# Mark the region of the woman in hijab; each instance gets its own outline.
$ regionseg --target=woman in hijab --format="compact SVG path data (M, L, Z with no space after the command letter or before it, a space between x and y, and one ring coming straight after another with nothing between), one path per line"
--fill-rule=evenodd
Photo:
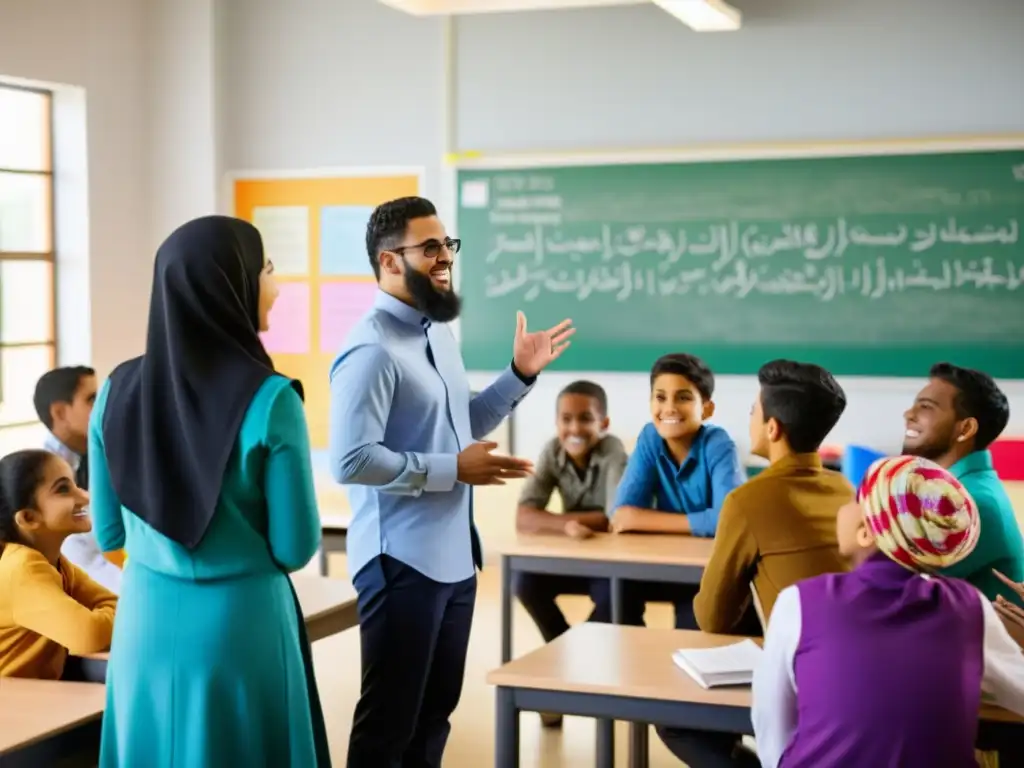
M118 366L102 389L93 412L89 438L93 519L98 542L105 551L127 548L128 554L109 664L100 768L221 768L225 766L311 768L329 765L324 728L301 612L287 573L303 567L318 550L320 535L301 385L277 374L259 338L277 294L272 264L266 260L258 230L239 219L213 216L193 220L174 231L157 252L145 355Z

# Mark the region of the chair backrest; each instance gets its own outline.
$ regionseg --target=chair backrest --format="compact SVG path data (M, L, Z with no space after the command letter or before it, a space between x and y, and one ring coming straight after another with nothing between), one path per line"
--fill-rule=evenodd
M848 445L844 452L842 460L842 473L854 488L858 487L871 465L875 461L886 456L886 454L864 446Z

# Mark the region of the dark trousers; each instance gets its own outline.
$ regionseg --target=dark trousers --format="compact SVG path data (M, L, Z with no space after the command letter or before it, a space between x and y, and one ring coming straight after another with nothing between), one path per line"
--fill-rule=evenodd
M604 623L611 623L611 597L609 579L517 572L514 587L516 595L539 629L545 642L550 642L568 630L569 626L564 615L555 602L558 595L589 595L595 606L587 620Z
M358 594L362 663L362 684L349 743L347 768L441 768L442 757L450 729L449 718L458 703L461 693L477 586L476 576L451 585L433 581L414 569L388 556L379 556L362 568L353 580Z
M692 768L759 768L760 763L756 755L744 746L740 737L734 734L659 727L656 730L665 745L675 756Z
M699 589L698 585L693 585L659 582L638 582L624 581L622 591L623 624L643 627L646 602L667 602L673 604L675 615L675 628L680 629L694 630L698 629L692 606L693 600Z

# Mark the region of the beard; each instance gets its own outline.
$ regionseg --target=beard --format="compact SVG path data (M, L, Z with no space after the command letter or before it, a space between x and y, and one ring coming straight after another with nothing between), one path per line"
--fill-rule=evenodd
M461 299L453 289L447 290L438 290L428 275L413 269L406 261L404 273L404 282L415 307L433 322L446 323L456 319L459 315L461 307Z
M901 451L902 455L914 456L934 461L943 456L949 452L954 441L952 431L945 440L938 439L934 439L926 443L919 443L915 445L909 445L904 441Z

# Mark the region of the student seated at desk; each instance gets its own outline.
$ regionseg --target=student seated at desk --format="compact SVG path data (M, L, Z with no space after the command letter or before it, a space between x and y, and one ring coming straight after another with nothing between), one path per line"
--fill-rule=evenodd
M595 531L607 531L607 509L614 496L628 459L624 446L618 438L608 434L607 395L600 385L587 381L576 381L563 388L558 397L556 407L557 436L546 445L519 498L516 523L518 531L530 533L559 533L585 539ZM555 602L556 596L564 594L590 594L595 606L590 621L610 622L610 593L607 579L524 573L517 573L516 594L537 625L545 641L549 642L568 630L568 624ZM562 514L547 511L546 506L555 490L562 496Z
M837 550L835 522L837 510L854 498L854 489L840 473L824 469L817 449L845 411L846 395L829 372L816 365L777 359L764 365L758 373L760 391L751 409L750 428L751 453L770 460L770 466L726 497L720 516L715 544L693 605L697 623L704 632L716 633L760 634L756 617L751 610L751 582L755 586L766 620L780 591L800 580L821 574L847 570L847 563Z
M970 555L944 571L944 575L966 579L992 600L1001 595L1004 599L1024 605L1014 591L995 576L993 569L998 570L1014 582L1024 581L1024 542L1011 502L994 468L988 447L1004 431L1009 419L1009 401L991 377L980 371L958 367L949 363L939 363L932 367L928 384L921 391L905 415L905 435L902 453L931 459L950 471L964 486L977 504L981 528L978 544Z
M72 469L66 461L46 450L23 450L0 459L0 676L58 680L63 676L68 654L84 655L109 649L118 597L94 581L61 554L61 546L69 535L91 531L91 523L85 508L89 496L76 486Z
M723 428L705 423L714 413L714 375L701 359L687 354L669 354L657 359L651 370L651 422L641 431L618 490L610 525L614 533L641 532L684 534L706 537L715 536L720 508L726 496L745 480L734 442ZM642 625L646 602L670 602L674 604L676 628L697 629L691 604L697 587L676 584L625 582L623 593L624 624Z
M1024 716L1024 658L985 596L965 581L933 575L965 559L976 546L982 525L974 501L956 478L935 463L914 456L879 460L868 470L855 501L843 506L836 521L840 550L857 564L852 573L819 575L782 591L768 625L763 657L754 673L752 717L758 752L763 768L876 768L880 766L924 768L976 766L974 751L983 689L999 705Z
M94 369L82 366L56 368L45 373L37 382L33 397L36 414L49 432L42 447L66 460L75 474L76 485L83 490L88 490L87 436L89 421L97 392L97 380ZM83 570L95 581L115 593L119 593L122 575L123 553L113 553L108 557L102 553L92 532L68 535L61 552L69 561Z

